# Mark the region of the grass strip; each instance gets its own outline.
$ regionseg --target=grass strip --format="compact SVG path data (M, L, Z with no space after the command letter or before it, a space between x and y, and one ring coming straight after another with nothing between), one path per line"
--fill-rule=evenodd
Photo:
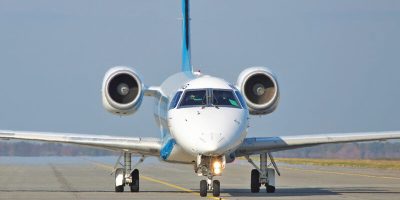
M276 158L275 161L290 164L310 165L327 166L340 166L345 167L366 168L390 169L400 170L400 160L356 160L334 159L320 159L300 158Z

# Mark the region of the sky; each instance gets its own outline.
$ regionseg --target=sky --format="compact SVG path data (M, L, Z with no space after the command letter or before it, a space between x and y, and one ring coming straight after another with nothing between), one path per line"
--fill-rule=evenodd
M400 0L337 0L333 1L299 0L191 0L192 63L195 69L235 83L239 73L247 67L256 66L267 66L277 75L281 92L281 99L278 109L270 115L251 117L249 136L271 136L325 133L400 130ZM181 0L140 0L110 1L86 0L54 1L46 0L28 1L0 0L0 129L46 131L150 137L159 137L159 131L153 119L153 99L146 96L140 110L132 116L124 117L114 116L103 109L101 101L101 85L104 74L111 67L121 65L130 66L139 72L146 85L159 85L169 76L179 71L181 59Z

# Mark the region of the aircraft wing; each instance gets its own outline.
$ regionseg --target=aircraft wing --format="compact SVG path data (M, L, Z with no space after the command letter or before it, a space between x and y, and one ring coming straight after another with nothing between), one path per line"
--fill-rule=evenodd
M256 154L262 152L273 152L292 149L312 146L317 145L333 143L341 143L358 142L380 140L396 139L400 139L400 131L390 131L386 132L378 132L356 133L329 134L311 135L284 136L276 137L260 137L246 138L241 145L235 152L237 156L242 156Z
M158 156L161 148L161 143L160 139L156 138L144 138L124 137L101 135L87 135L79 134L63 133L41 132L19 131L0 130L0 139L9 139L28 140L50 142L65 143L96 147L103 148L116 151L127 151L133 153L144 155L151 155Z

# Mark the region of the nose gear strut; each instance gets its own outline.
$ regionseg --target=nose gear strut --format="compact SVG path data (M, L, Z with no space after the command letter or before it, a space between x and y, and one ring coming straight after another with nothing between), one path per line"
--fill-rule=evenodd
M202 197L206 197L208 191L212 191L214 197L219 197L220 195L220 184L219 180L213 180L213 177L221 175L222 169L224 169L226 163L225 156L214 157L208 156L198 155L197 157L197 161L195 165L195 171L198 175L199 176L203 176L207 177L207 180L201 180L200 183L200 196Z

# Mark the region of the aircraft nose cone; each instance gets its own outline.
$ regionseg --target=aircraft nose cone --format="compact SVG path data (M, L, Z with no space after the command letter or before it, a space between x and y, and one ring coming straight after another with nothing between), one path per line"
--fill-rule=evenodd
M197 146L197 150L199 154L208 155L218 154L222 152L226 151L226 145L225 138L222 133L216 133L211 132L207 133L201 133L198 139Z
M203 146L198 148L198 153L200 154L207 155L212 154L218 150L218 146L216 145L211 144L207 144Z
M203 108L199 107L192 108L172 109L169 113L171 132L179 145L190 154L195 155L219 156L231 150L234 150L239 144L246 134L247 119L246 118L246 112L242 109L219 107L220 108L210 107Z

